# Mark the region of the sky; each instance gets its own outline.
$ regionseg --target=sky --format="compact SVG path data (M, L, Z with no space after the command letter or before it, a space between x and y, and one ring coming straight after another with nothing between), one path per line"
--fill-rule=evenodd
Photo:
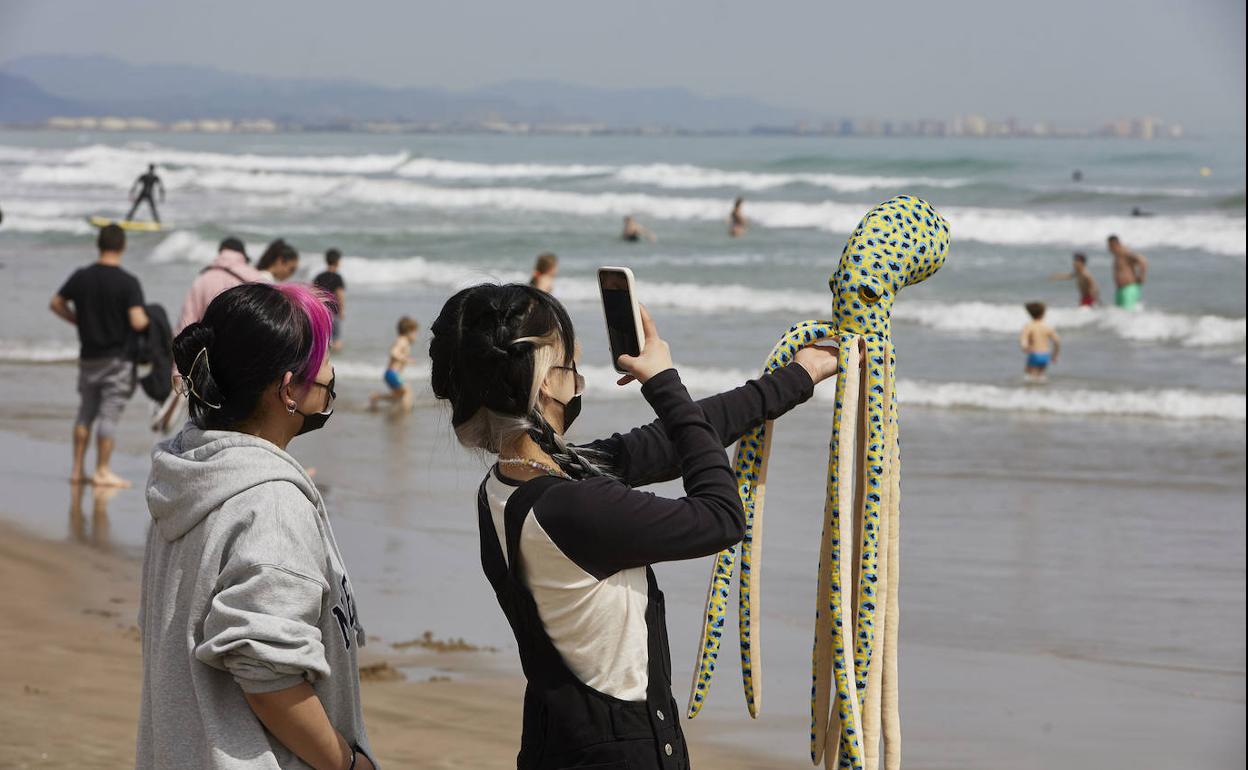
M538 78L609 87L680 86L708 96L740 95L833 117L944 118L970 113L1089 127L1119 117L1150 115L1183 123L1197 132L1245 133L1245 0L829 0L629 0L610 4L596 0L350 0L215 0L211 2L176 0L0 0L0 61L32 53L110 54L135 62L198 64L257 74L354 79L394 86L433 86L460 89L520 78Z

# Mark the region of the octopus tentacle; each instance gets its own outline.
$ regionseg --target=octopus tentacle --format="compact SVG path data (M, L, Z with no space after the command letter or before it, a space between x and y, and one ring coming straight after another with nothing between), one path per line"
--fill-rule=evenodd
M732 578L738 563L740 578L739 633L744 690L750 716L756 717L761 707L761 675L759 671L758 639L751 619L759 612L760 601L754 557L761 542L761 518L767 459L770 450L771 426L770 421L744 434L739 441L734 462L734 472L746 517L745 536L741 544L721 551L714 559L697 662L694 673L687 713L691 719L699 713L708 693L722 641ZM835 334L831 325L822 321L805 321L791 326L774 348L764 364L764 375L789 364L798 350Z
M901 770L901 741L898 699L897 656L899 623L900 619L898 594L900 562L899 555L900 531L900 477L899 416L896 392L895 349L889 344L889 391L892 396L891 422L892 434L889 444L892 468L888 512L887 624L884 639L884 659L881 674L885 770Z
M840 334L839 368L842 373L837 382L823 535L821 545L816 630L813 660L811 758L816 765L822 757L830 764L839 757L849 759L853 768L861 767L858 727L861 723L860 704L847 657L852 645L852 602L844 602L844 589L852 585L852 556L855 537L855 505L860 486L855 478L855 459L860 453L861 424L864 417L863 403L866 383L859 365L862 356L861 338L851 334ZM835 701L831 714L828 705L835 690Z

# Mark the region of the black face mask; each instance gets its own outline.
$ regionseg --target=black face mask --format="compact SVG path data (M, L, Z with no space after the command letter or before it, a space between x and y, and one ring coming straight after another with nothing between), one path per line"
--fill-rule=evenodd
M565 403L559 402L563 408L563 432L567 431L580 413L582 405L582 395L577 395Z
M296 410L295 412L303 417L301 428L297 431L296 436L305 434L323 427L333 413L333 404L336 399L336 393L334 388L336 380L335 374L327 386L317 382L311 384L326 388L328 392L328 403L326 411L308 414Z

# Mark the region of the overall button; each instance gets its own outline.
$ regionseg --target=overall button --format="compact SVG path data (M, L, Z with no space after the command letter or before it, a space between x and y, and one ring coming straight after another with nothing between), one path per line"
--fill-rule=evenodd
M658 719L661 721L665 720L665 718L664 713L660 710L656 710L656 714Z
M673 746L669 743L664 745L664 751L667 756L672 756L673 752Z

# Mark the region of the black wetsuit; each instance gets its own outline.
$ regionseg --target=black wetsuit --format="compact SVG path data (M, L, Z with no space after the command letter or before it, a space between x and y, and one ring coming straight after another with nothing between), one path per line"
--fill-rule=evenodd
M160 220L157 210L153 192L155 187L160 186L163 199L164 185L154 171L148 171L136 180L136 186L141 184L142 188L126 218L127 222L132 220L139 207L145 200L148 204L154 221L159 224Z

